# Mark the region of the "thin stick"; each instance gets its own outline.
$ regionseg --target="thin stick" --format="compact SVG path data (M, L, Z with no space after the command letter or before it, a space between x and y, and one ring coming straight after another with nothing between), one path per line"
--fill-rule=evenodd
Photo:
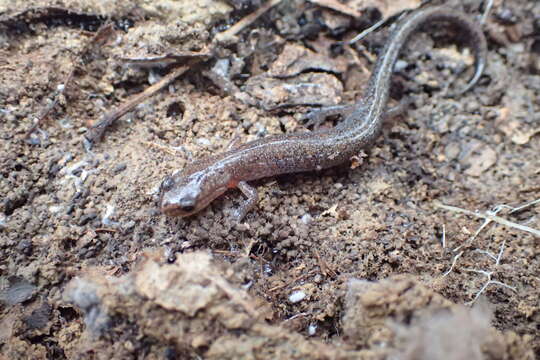
M537 199L525 204L512 209L510 212L510 214L512 214L516 212L518 212L524 209L534 205L540 203L540 198L538 199Z
M455 255L452 261L451 267L450 267L448 271L445 272L442 276L442 277L446 277L447 275L451 273L451 272L455 266L456 263L459 258L460 257L462 256L464 252L462 251Z
M504 239L501 245L499 253L496 259L496 265L499 265L503 255L505 247L506 241L506 239Z
M367 35L376 30L387 23L395 19L399 19L400 18L405 14L409 13L413 9L404 9L392 15L387 17L380 20L370 27L366 29L352 39L352 40L348 41L348 44L351 45L367 36Z
M160 80L140 93L133 96L128 100L116 108L104 115L99 122L91 127L85 136L88 141L92 144L99 141L107 128L115 122L119 118L135 108L139 104L146 99L159 91L163 88L167 86L178 77L186 72L190 67L188 64L175 69L165 76Z
M304 313L300 313L296 314L289 318L284 320L283 323L285 323L289 321L291 321L297 318L306 316L309 314L306 312L302 312Z
M442 227L443 232L442 237L442 247L445 248L446 248L446 233L445 224L443 224Z
M370 27L361 32L348 42L349 45L351 45L367 36L369 34L379 28L383 25L388 21L387 17L386 19L382 19L380 20Z
M483 223L477 230L473 236L463 244L457 247L453 250L454 252L458 251L463 247L472 243L484 228L492 222L493 221L489 219L485 219Z
M248 15L232 26L228 29L216 35L215 39L220 42L226 41L234 39L235 35L242 31L246 27L252 24L254 21L271 8L281 2L281 0L269 0L268 2L252 13Z
M471 211L457 207L447 205L436 202L434 204L435 208L439 208L454 212L467 214L479 218L488 219L503 225L527 232L540 237L540 230L535 229L530 227L512 222L498 216L494 215L487 214L483 214Z
M493 5L493 0L487 0L487 4L484 12L481 18L480 23L483 24L485 23Z

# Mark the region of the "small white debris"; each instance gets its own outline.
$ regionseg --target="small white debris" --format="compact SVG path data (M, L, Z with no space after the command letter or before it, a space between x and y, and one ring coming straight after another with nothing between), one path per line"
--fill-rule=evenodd
M161 76L155 72L151 70L148 75L148 82L151 86L152 85L158 82L161 78Z
M58 122L61 127L65 129L69 129L73 128L73 125L71 123L71 119L68 117L67 117L60 119Z
M309 214L304 214L301 219L301 221L305 224L309 224L313 221L313 217Z
M62 212L63 206L59 205L53 205L49 207L49 211L54 214L59 213L61 210Z
M253 281L251 281L247 282L248 283L242 285L242 288L247 291L252 287L253 283Z
M66 170L61 172L68 174L66 175L71 175L80 168L86 165L88 163L84 160L82 160L67 168L65 168L65 169Z
M117 47L122 44L123 38L119 33L114 40L113 45L113 46Z
M212 69L213 72L223 77L228 77L229 69L230 67L230 63L228 59L219 59L215 64L213 68Z
M256 130L256 135L261 137L266 135L268 131L267 130L265 126L259 123L257 123L254 125Z
M301 301L306 297L306 293L303 291L299 290L294 292L289 296L289 301L292 303L297 303Z
M196 140L197 144L205 146L207 146L211 145L211 143L209 139L203 138L199 138L197 139Z
M317 324L315 324L311 323L310 325L309 323L308 330L308 335L310 336L314 336L316 333L317 328Z
M110 221L110 217L114 214L115 208L113 205L109 204L107 204L105 213L103 216L102 220L102 224L106 226L114 226L118 225L118 223L111 220Z
M160 193L161 183L162 182L157 182L159 183L155 183L153 187L150 190L146 192L146 195L150 196L154 195L158 195Z

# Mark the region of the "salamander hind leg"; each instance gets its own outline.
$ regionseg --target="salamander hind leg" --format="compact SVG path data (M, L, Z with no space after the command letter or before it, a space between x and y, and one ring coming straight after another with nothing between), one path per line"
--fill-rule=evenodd
M234 210L233 215L236 220L240 222L245 216L248 212L254 208L258 201L258 194L255 188L244 181L240 181L237 185L237 187L246 197L245 201L242 203L238 209Z
M344 119L354 112L359 113L364 113L366 108L363 103L360 101L354 104L344 105L339 105L320 108L309 112L303 116L302 120L306 127L313 126L314 131L330 116L341 115ZM412 101L410 100L401 100L399 104L391 108L387 109L383 116L387 120L393 118L406 112Z
M328 106L312 110L302 116L300 120L304 125L306 127L310 127L312 126L315 131L328 117L332 116L341 115L345 117L351 113L355 108L357 104L350 104L348 105L342 105Z

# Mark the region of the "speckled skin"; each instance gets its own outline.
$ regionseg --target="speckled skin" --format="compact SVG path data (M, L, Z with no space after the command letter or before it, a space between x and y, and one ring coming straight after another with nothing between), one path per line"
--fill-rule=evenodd
M453 24L468 35L469 43L475 53L475 72L468 84L460 93L469 90L477 81L481 75L485 66L487 51L486 41L480 28L464 14L447 7L432 7L419 10L406 17L397 25L380 55L371 76L363 98L354 105L354 110L339 124L331 129L302 133L297 133L271 136L241 145L223 153L191 163L180 172L164 179L161 189L161 209L165 214L173 216L188 216L199 211L229 188L238 187L248 198L248 204L237 214L240 219L256 202L256 192L247 185L247 181L283 174L324 169L347 161L362 149L373 143L380 133L389 96L389 89L393 67L402 48L411 34L421 26L431 21L445 21Z

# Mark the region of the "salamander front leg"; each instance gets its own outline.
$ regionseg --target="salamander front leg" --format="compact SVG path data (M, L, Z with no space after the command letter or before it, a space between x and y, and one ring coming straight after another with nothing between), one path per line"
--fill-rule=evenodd
M258 194L255 188L244 181L240 181L237 185L238 189L245 195L247 199L241 204L239 208L234 211L233 215L237 221L241 221L245 216L248 212L254 208L258 201Z

